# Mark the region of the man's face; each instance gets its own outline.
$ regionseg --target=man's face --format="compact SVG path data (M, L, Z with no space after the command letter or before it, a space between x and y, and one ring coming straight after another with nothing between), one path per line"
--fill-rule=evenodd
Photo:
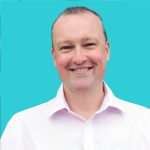
M102 26L100 21L98 17L91 13L87 12L88 13L81 14L61 16L57 21L54 26L53 31L53 47L52 52L55 64L58 70L60 76L64 84L64 86L72 90L72 91L76 90L78 91L85 90L99 86L102 82L104 77L106 62L109 58L109 46L105 39Z

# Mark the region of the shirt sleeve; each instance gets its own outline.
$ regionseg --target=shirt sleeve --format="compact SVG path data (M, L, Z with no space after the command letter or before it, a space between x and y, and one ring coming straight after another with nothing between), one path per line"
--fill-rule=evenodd
M21 128L18 118L17 120L17 115L14 115L8 123L5 129L1 139L1 147L2 149L0 150L22 150L21 146L20 148L21 132L20 134L21 129L19 128Z
M141 129L142 133L141 131L141 136L143 140L144 145L143 143L144 146L143 147L144 150L147 149L145 150L150 149L150 109L148 109L144 115L143 113L143 120L141 122Z

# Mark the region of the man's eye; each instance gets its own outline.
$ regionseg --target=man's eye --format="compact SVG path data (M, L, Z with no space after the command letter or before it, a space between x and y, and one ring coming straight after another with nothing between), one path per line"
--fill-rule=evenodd
M88 47L92 47L96 45L95 43L87 43L83 46Z
M61 48L60 46L60 51L63 53L67 53L71 51L74 47L75 46L62 46Z
M72 46L63 46L59 49L63 50L68 49L72 49L74 47Z

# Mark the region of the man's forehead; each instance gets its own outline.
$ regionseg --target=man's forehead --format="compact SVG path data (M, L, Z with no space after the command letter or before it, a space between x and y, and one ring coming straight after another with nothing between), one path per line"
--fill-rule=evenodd
M94 20L95 24L97 21L100 25L101 27L102 25L102 23L99 17L92 13L88 11L85 11L87 12L76 14L69 14L65 15L67 14L62 14L56 21L54 24L53 29L53 30L57 28L57 25L60 25L60 28L62 23L65 24L69 23L67 22L75 21L75 19L78 20L79 19L80 20L81 19L87 21L89 20L90 22L89 18L90 19Z
M52 40L53 40L52 44L53 44L60 41L65 40L72 39L70 40L81 42L81 38L85 38L87 36L94 37L95 39L104 40L105 42L105 35L102 22L100 18L94 14L90 12L84 12L86 13L72 14L65 14L60 16L55 23L53 27L52 34Z

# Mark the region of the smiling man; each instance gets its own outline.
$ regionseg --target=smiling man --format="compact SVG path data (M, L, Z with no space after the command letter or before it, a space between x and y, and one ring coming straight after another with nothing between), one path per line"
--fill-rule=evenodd
M121 100L114 96L107 84L103 81L106 67L106 63L109 59L110 53L109 43L107 37L101 18L96 12L84 7L71 7L62 12L58 18L57 18L52 27L52 53L55 65L62 80L62 84L59 89L56 97L50 101L41 105L29 109L16 114L9 122L2 137L2 150L71 150L146 150L150 150L150 110L141 106Z
M106 63L109 58L109 45L106 39L102 25L102 23L98 16L88 11L83 10L78 8L77 14L69 14L65 13L61 15L54 25L53 32L53 47L52 51L54 59L55 64L58 70L60 76L63 82L64 92L65 92L66 100L71 108L77 113L84 117L88 119L92 114L98 110L102 102L104 96L103 81Z

